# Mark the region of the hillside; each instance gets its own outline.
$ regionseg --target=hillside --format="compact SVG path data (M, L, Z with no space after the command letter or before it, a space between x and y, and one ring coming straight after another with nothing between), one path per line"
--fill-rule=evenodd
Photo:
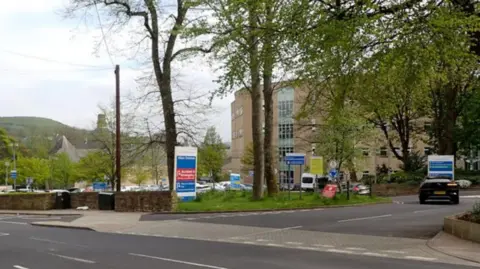
M53 138L57 135L65 135L73 144L82 143L89 131L72 127L51 119L38 117L0 117L0 127L6 130L8 134L20 141L30 140L35 137Z

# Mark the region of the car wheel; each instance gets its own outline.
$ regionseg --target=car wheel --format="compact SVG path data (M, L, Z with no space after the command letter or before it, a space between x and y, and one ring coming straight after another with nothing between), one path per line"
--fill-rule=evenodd
M421 196L419 200L420 204L425 204L426 202L426 200L422 197Z
M453 197L452 200L453 204L459 204L459 197Z

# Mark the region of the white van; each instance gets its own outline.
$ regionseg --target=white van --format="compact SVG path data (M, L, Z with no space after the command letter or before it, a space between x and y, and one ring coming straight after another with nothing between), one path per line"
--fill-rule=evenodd
M323 188L325 184L327 184L329 179L327 178L329 177L314 175L316 174L304 173L302 175L301 182L301 186L302 190L307 191L314 191L316 186L315 186L316 184L319 188ZM315 183L315 178L317 179Z

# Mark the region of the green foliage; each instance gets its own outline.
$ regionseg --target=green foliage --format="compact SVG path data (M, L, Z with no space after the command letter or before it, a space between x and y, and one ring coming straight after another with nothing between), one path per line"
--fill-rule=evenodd
M97 151L93 151L88 153L85 157L81 158L79 162L75 165L77 178L81 180L86 180L90 182L98 180L103 180L105 176L111 177L112 171L111 165L112 161L109 155L103 151L99 150Z
M316 145L316 154L323 157L327 160L337 160L340 169L342 165L349 167L354 166L354 158L361 159L362 156L360 146L371 140L373 127L363 118L358 113L358 109L352 105L346 105L341 108L332 107L322 124L321 132L317 136L314 142Z
M29 158L19 158L17 161L17 184L26 184L26 178L31 177L33 178L35 186L44 186L46 181L51 177L50 165L48 160L34 157Z
M226 155L226 150L225 146L222 141L220 135L216 132L215 127L209 127L205 135L203 143L200 145L198 153L198 173L201 175L212 175L215 181L218 181L218 179L221 175L220 174L225 161Z
M245 195L245 192L239 191L229 191L225 192L211 191L198 195L195 201L187 202L179 202L178 211L227 211L250 210L273 209L311 208L324 206L335 205L363 204L383 202L387 202L391 199L356 195L351 195L351 199L347 201L346 194L337 194L336 198L330 199L321 197L317 194L311 193L303 193L301 200L298 193L291 193L289 198L288 193L284 192L272 197L268 197L258 200L252 200L251 195Z
M480 132L480 91L476 90L469 97L464 99L465 104L462 109L462 112L455 132L455 136L458 146L460 153L469 158L473 151L480 149L480 135L478 135Z
M141 165L136 165L134 169L134 176L135 178L133 182L134 183L140 186L141 185L145 183L148 179L150 175L149 171L145 170L143 166Z
M58 186L65 188L69 187L73 184L76 177L77 176L74 163L70 159L66 153L62 153L57 155L56 155L53 161L52 168L54 178L54 182Z
M241 168L243 172L247 173L249 171L253 171L254 167L254 159L253 144L251 141L245 148L242 155L241 160L242 168Z

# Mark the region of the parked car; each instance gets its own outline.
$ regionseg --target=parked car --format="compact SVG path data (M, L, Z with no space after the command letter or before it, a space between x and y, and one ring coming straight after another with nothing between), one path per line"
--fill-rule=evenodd
M419 200L420 204L425 204L429 200L448 200L455 204L459 204L459 196L460 198L459 192L460 188L458 184L454 181L450 179L444 178L436 178L432 179L428 177L421 185L419 191Z
M370 194L370 190L369 186L363 185L365 184L358 183L354 183L350 185L350 191L355 194L363 195L367 195Z

